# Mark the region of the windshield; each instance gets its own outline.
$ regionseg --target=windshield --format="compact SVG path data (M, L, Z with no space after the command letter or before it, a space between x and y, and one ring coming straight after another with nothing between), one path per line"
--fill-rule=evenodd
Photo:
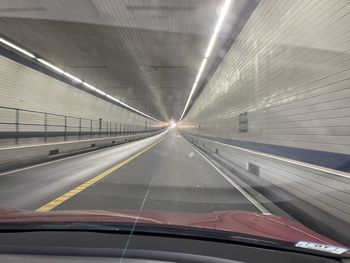
M192 227L210 236L216 231L257 240L271 240L275 247L288 245L292 247L345 256L350 239L350 2L333 0L306 1L234 0L79 0L71 1L33 0L0 0L0 229L28 227L30 223L50 225L80 223L80 228L89 227L88 223L131 224L133 233L137 224L174 227L172 231L184 235Z

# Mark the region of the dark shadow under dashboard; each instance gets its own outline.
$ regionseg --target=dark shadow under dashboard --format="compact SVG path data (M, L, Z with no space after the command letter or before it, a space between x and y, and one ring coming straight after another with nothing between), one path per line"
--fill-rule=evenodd
M265 248L257 246L249 246L241 244L234 244L227 242L194 239L190 238L138 235L121 234L77 231L30 231L26 232L10 232L0 233L0 262L19 262L23 263L36 262L48 262L52 263L61 262L162 262L199 262L203 263L210 262L257 262L261 263L266 262L316 262L320 263L327 262L346 262L324 256L320 256ZM122 256L124 259L120 260Z

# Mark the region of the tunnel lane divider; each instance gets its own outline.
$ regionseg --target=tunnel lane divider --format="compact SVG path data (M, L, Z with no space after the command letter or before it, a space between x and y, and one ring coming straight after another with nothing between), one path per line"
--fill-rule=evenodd
M52 201L46 204L35 210L37 212L47 212L55 208L76 195L102 179L106 177L125 165L143 154L164 140L167 136L166 134L165 136L146 148L128 158L114 166L102 173L89 180L73 189L60 196Z
M263 214L266 215L271 215L271 213L262 205L252 196L247 192L220 169L214 164L201 152L185 138L184 137L185 142L191 147L195 149L200 156L206 161L221 175L236 189L249 201Z

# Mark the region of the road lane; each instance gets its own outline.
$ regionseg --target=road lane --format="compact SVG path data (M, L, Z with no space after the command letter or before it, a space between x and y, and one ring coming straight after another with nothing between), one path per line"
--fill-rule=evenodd
M60 198L59 204L52 206L48 205L47 210L108 209L141 209L154 209L189 212L206 212L224 210L244 210L260 212L258 208L230 183L215 169L174 129L161 141L161 135L143 140L105 149L19 170L4 174L0 176L0 207L19 208L35 210ZM158 141L159 143L142 154L139 154L148 147ZM75 193L66 198L68 193L73 191Z
M0 175L0 207L29 209L34 210L51 201L61 195L110 168L125 159L139 152L143 149L160 139L164 135L160 134L153 137L142 140L91 152L38 165L6 173Z
M224 210L244 210L260 212L253 204L236 189L216 170L191 147L174 129L167 138L141 156L119 169L109 176L104 178L97 183L76 195L62 204L55 208L55 210L88 209L140 209L142 205L144 209L154 209L189 212L206 212Z

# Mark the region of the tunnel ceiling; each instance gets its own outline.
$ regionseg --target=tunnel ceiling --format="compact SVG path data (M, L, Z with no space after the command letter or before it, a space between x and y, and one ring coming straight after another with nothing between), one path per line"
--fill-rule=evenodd
M1 1L0 14L0 34L69 72L140 110L160 120L178 119L181 114L217 20L221 1L215 0L150 0L146 1L84 0L62 0L58 1L46 0ZM216 56L222 54L221 50L229 38L234 24L229 21L224 26L208 64L208 72Z

